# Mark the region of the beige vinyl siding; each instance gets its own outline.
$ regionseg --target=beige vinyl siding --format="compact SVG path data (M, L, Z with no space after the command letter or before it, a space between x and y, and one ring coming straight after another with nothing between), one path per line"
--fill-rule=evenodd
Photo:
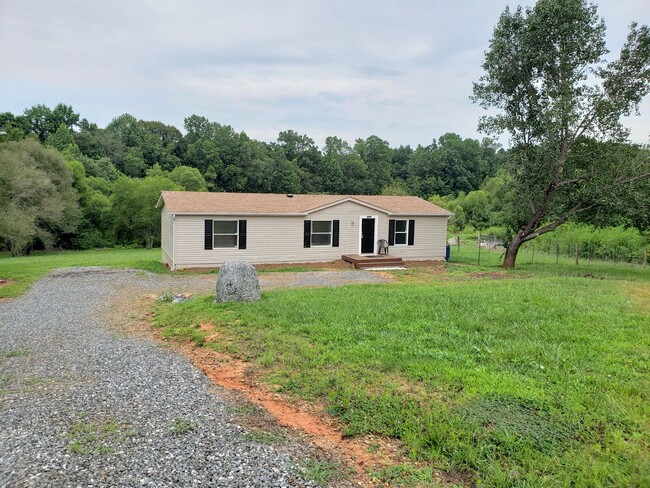
M276 263L325 262L340 259L342 254L358 254L360 250L360 217L371 216L378 217L377 239L388 238L388 215L353 202L346 202L312 213L307 216L255 216L181 215L177 214L174 222L175 228L175 268L218 266L227 261L244 260L254 263ZM390 254L408 259L444 259L447 217L414 216L416 223L415 246L391 247ZM205 219L224 220L247 219L247 249L204 249L204 223ZM304 220L340 220L339 247L325 246L303 247L304 237Z
M161 212L161 239L162 259L163 263L168 264L172 269L174 265L173 260L174 243L173 234L173 224L174 226L173 216L167 212L164 207Z
M176 232L176 267L195 267L216 266L228 261L245 260L254 263L293 262L299 262L303 243L303 217L295 217L238 216L237 218L231 216L189 215L177 215L175 220ZM204 250L204 223L205 219L222 220L232 220L239 219L247 220L247 249L243 250L234 248L230 249L221 248L209 250Z
M445 252L447 241L447 216L403 216L395 217L391 216L390 219L399 220L415 220L414 245L410 246L406 245L398 245L390 246L389 251L390 255L403 258L405 260L443 260L445 257ZM386 221L386 228L384 238L388 239L388 221Z

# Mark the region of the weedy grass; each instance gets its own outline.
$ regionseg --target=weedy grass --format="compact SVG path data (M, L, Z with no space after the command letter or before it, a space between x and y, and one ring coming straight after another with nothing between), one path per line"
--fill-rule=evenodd
M259 430L251 430L245 433L245 437L248 441L264 444L281 444L287 442L287 437L283 434L279 432Z
M299 472L306 478L315 482L317 486L329 486L336 481L348 478L350 473L338 462L332 461L327 461L313 458L309 458L301 461L298 465Z
M157 249L116 249L77 251L36 252L30 256L18 257L10 257L4 254L0 257L0 278L12 280L8 284L0 288L0 298L9 298L21 295L36 281L54 269L79 266L105 266L119 268L133 268L158 273L164 273L169 272L161 262L161 250Z
M0 352L0 357L9 358L17 357L26 356L30 354L30 350L20 349L14 349L8 351Z
M245 404L241 405L228 405L225 410L230 413L242 415L259 415L262 411L261 407L251 404Z
M461 486L460 481L455 482L447 478L442 478L430 467L422 467L418 468L408 464L400 464L375 470L371 473L374 479L383 484L382 486L397 487L408 487L415 486L419 488L449 488Z
M68 448L74 453L79 455L96 454L107 454L114 451L113 443L120 442L122 439L136 435L130 428L129 424L110 419L97 421L93 421L89 419L84 415L80 413L80 419L74 424L70 428L62 437L68 442Z
M298 398L324 403L328 411L340 419L348 436L371 434L401 439L404 454L419 465L390 469L378 475L388 482L406 469L413 485L435 486L434 471L442 471L449 480L494 486L641 486L650 484L649 432L650 404L650 316L647 305L629 294L631 279L636 290L650 287L649 271L609 269L603 264L601 279L571 275L570 271L526 266L504 275L498 267L451 264L447 273L412 270L417 279L398 284L266 291L260 302L214 304L212 296L176 305L156 304L156 321L167 337L203 343L202 322L211 321L226 341L205 342L205 346L242 356L255 363L265 381Z
M176 419L169 423L169 429L170 433L180 435L195 430L197 426L191 420L187 419Z

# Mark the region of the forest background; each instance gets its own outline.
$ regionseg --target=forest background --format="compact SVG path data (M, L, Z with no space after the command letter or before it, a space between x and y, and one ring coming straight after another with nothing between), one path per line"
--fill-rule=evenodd
M184 132L162 122L140 120L129 114L118 115L104 129L82 117L69 105L59 104L53 108L36 104L20 114L0 113L0 248L19 256L37 249L87 249L119 246L154 247L160 244L159 211L154 207L161 190L293 193L417 195L454 212L449 232L469 234L479 232L509 241L507 222L512 198L508 173L509 151L488 138L479 141L448 132L426 145L394 147L375 135L349 143L336 136L327 137L321 149L310 137L291 130L282 131L275 142L263 142L248 137L246 133L195 114L184 119ZM593 215L546 240L578 235L605 253L613 247L627 247L632 260L649 242L647 227L639 224L639 217L623 210ZM646 146L626 145L620 149L635 158L650 152Z

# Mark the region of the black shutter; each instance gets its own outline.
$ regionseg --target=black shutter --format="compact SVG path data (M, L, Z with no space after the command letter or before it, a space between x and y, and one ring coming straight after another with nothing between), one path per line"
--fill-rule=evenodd
M389 221L388 242L389 246L394 246L395 242L395 220L389 220Z
M247 221L245 220L239 220L239 249L246 249L247 225Z
M213 249L213 220L205 220L204 224L205 232L204 249L209 250Z
M333 224L332 243L332 247L339 247L339 233L340 221L338 220L333 220Z
M409 220L408 239L408 245L410 246L414 245L414 236L415 224L415 220Z
M305 220L304 223L304 247L306 248L310 248L311 246L311 220Z

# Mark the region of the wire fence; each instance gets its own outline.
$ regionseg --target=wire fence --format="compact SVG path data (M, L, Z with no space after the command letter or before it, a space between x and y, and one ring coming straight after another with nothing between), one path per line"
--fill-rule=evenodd
M639 266L648 266L648 246L628 245L618 245L608 246L599 242L563 242L556 240L545 240L534 240L523 244L519 250L517 258L517 263L549 263L582 265L594 262ZM499 236L479 233L475 235L461 235L450 237L447 242L450 247L450 262L469 262L486 265L502 263L505 252L504 242Z

